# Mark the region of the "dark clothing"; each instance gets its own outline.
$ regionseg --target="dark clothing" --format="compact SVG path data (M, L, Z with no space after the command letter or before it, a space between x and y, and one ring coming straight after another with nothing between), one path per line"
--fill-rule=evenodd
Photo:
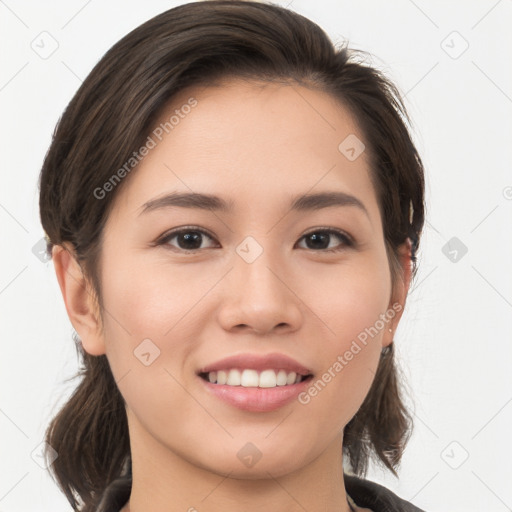
M411 503L402 499L388 489L374 482L345 474L344 479L346 492L358 507L363 507L373 512L425 512L415 506Z
M355 476L344 474L345 487L346 491L352 502L356 505L353 511L370 512L425 512L410 503L402 499L386 488L374 482L362 479ZM97 509L97 512L119 512L124 506L129 498L131 490L131 477L127 476L115 480L105 489L102 499Z

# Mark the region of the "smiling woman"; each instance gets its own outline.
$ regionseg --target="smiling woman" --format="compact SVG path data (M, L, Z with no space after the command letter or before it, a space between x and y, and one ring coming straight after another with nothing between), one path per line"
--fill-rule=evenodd
M327 510L416 511L420 509L364 477L371 457L395 473L413 425L402 398L393 357L393 335L404 309L409 285L416 272L416 255L424 221L424 181L422 164L408 132L406 111L395 87L380 72L358 61L359 54L345 47L336 48L317 25L290 10L262 2L214 1L185 4L156 16L123 38L96 65L64 112L43 165L40 180L40 214L83 366L79 386L47 429L51 471L75 511L189 511L208 497L207 510L323 511Z

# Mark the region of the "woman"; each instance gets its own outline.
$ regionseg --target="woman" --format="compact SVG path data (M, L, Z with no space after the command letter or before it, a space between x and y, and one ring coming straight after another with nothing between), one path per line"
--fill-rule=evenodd
M395 474L411 429L411 419L403 403L393 357L393 335L404 309L424 220L424 169L406 127L407 115L396 88L376 70L359 62L355 51L335 48L320 27L291 11L263 2L217 1L189 3L162 13L134 30L109 50L86 79L60 119L40 176L40 214L58 279L83 363L81 384L49 426L46 441L58 454L50 468L75 511L252 510L419 511L415 506L364 477L372 456Z

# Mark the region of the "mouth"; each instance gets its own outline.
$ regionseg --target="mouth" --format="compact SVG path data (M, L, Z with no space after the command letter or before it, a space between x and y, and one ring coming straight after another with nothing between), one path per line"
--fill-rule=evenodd
M234 368L207 372L200 372L199 377L212 384L238 387L240 386L248 388L271 388L295 385L311 378L313 374L302 374L291 371L291 372L284 369L266 369L262 371L258 371L254 369L245 369Z
M283 354L274 353L265 355L257 354L238 354L221 360L200 369L197 374L204 386L205 391L229 405L245 411L256 412L265 412L272 411L292 402L300 393L306 389L313 377L313 372L293 359Z

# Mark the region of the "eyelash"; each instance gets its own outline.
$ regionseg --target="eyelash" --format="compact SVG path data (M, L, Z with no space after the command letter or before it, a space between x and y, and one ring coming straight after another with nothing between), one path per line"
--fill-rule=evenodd
M354 247L355 243L352 237L341 231L331 228L323 227L321 228L317 228L303 235L298 241L302 240L308 236L314 234L322 234L335 235L343 242L339 248L331 249L321 249L317 250L313 249L305 249L314 252L333 253L342 251L344 249ZM215 237L206 231L202 229L192 226L187 226L187 227L176 229L165 234L153 245L168 245L169 241L182 234L193 232L202 234L215 241ZM174 250L187 254L196 253L203 249L197 249L189 250L173 247Z

